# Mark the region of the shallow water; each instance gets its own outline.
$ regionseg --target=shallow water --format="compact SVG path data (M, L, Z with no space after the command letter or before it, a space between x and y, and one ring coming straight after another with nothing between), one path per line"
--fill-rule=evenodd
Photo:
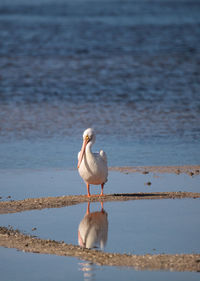
M165 139L167 140L153 140L148 138L142 141L135 141L131 139L131 137L105 136L97 135L97 140L92 151L98 151L102 149L106 152L109 166L133 166L172 165L199 164L200 154L200 142L189 142L183 143L182 140L176 141ZM3 140L0 143L0 169L24 169L28 168L32 169L55 168L77 168L77 156L82 144L82 130L79 136L73 136L65 138L36 139L7 141Z
M27 198L55 196L72 195L82 195L87 193L86 186L76 170L45 169L43 170L18 169L16 170L0 170L0 180L1 188L0 192L1 200L19 200ZM125 174L118 172L110 171L108 181L104 188L104 194L121 193L154 192L181 191L192 192L200 192L200 176L198 175L192 177L185 174L168 174L150 173L145 175L138 173ZM91 186L91 194L100 194L100 186ZM151 186L146 184L151 181Z
M108 230L104 227L102 231L108 233L108 239L105 239L105 251L112 252L139 254L159 254L163 253L167 254L196 253L200 253L199 240L200 231L199 220L199 214L200 210L199 199L184 199L180 200L143 200L123 202L107 202L103 204L104 210L107 214L108 224ZM0 220L0 225L6 226L10 225L28 234L36 235L41 238L55 240L77 245L78 243L78 229L80 224L87 212L88 204L84 204L56 209L49 209L34 211L28 211L20 213L1 215ZM90 213L99 212L100 216L102 210L99 202L90 204ZM103 221L93 219L94 227L97 223L99 230L103 225ZM90 238L88 233L87 239Z
M22 0L0 1L0 70L0 168L51 167L71 167L80 148L82 131L92 125L98 133L99 145L109 153L110 165L150 165L199 164L200 152L200 94L200 38L199 1L94 1L50 1L40 0L29 3Z
M127 281L135 279L140 280L168 280L171 278L178 281L185 281L189 280L193 281L199 280L199 273L187 272L175 272L137 271L129 269L113 267L99 266L83 261L79 261L74 258L54 256L52 255L40 255L36 254L19 252L14 249L7 249L1 248L0 251L1 264L0 265L1 275L4 281L17 280L15 281L28 280L32 281L37 280L42 280L47 281L58 280L62 281L67 280L70 276L77 280L82 280L86 281L93 280L99 281L100 280L122 280L126 276Z

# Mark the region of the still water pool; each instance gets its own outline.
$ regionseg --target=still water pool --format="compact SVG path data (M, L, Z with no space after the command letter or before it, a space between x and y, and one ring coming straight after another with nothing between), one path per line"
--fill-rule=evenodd
M98 235L107 237L104 242L105 246L105 251L112 252L139 254L144 254L149 253L153 254L198 253L200 252L199 238L200 234L199 218L200 208L199 199L183 199L181 200L144 200L121 202L107 202L103 204L104 212L102 212L102 207L100 203L91 203L89 207L91 215L95 212L96 216L90 221L90 225L84 225L88 240L94 234L90 228L94 227L98 228L97 232L105 232ZM68 243L78 245L78 231L80 222L87 217L88 203L68 207L30 211L20 213L0 215L0 225L5 226L12 226L28 234L32 234L45 239L51 239Z

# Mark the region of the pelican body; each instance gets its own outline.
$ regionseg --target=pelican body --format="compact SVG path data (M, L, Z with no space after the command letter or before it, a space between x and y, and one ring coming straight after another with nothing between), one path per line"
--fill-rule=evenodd
M87 186L88 197L90 197L90 184L95 185L101 185L101 197L103 194L103 187L107 180L108 173L107 160L106 153L102 150L98 153L93 153L91 149L91 148L95 141L96 137L93 129L89 128L83 132L83 144L81 150L78 154L78 170L80 175L83 179L85 182Z

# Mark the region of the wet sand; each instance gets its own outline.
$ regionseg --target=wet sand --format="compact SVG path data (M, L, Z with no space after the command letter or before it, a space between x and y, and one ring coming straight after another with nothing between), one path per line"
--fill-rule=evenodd
M81 203L88 202L96 202L100 201L104 202L115 201L140 200L155 199L172 199L191 198L195 199L200 197L200 193L188 192L154 192L152 193L131 193L111 194L107 194L103 196L92 196L89 198L85 195L66 196L52 197L34 198L30 198L22 200L0 202L0 214L3 214L19 212L41 209L50 208L57 208L74 205Z
M191 176L200 174L200 165L185 165L183 166L145 166L131 167L127 166L123 167L110 167L109 170L112 171L117 171L125 173L132 173L139 172L143 174L154 173L172 173L179 174L183 173L187 174Z

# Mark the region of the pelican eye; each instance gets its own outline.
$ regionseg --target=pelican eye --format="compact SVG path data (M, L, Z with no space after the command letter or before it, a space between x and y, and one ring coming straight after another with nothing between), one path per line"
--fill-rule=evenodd
M90 137L88 135L84 138L88 141L90 141Z

